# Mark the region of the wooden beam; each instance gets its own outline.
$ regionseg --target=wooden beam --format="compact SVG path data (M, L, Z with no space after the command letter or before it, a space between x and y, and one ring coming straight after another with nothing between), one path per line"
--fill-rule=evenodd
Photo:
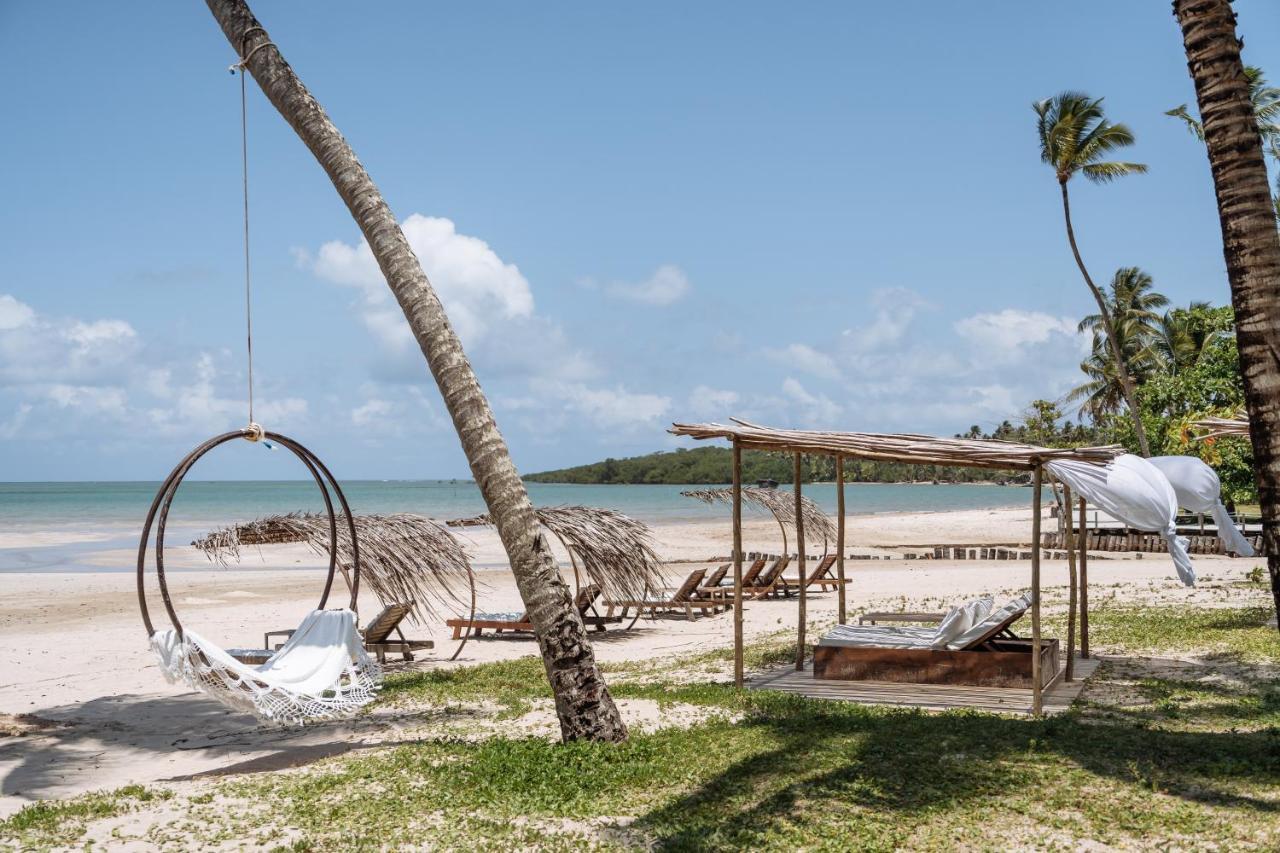
M1080 639L1081 657L1087 660L1090 656L1089 639L1089 623L1087 563L1087 548L1088 544L1086 511L1087 505L1085 498L1081 497L1079 501L1079 522L1082 534L1082 542L1080 550L1079 572L1080 594L1079 602L1080 618Z
M838 454L835 458L835 471L837 495L837 558L836 563L839 585L837 589L838 597L838 624L844 625L847 621L845 571L844 563L846 545L844 471L844 458Z
M741 451L739 443L735 440L733 444L732 457L732 488L733 492L732 511L733 545L734 599L734 661L735 687L742 688L744 681L743 642L742 572L742 514Z
M1037 464L1033 471L1032 490L1033 488L1032 549L1031 553L1032 593L1033 598L1031 607L1032 623L1032 691L1033 695L1032 710L1033 715L1042 716L1043 704L1040 650L1041 646L1040 567L1041 545L1042 480L1043 474L1041 466Z
M794 470L795 520L799 583L796 670L803 670L805 657L807 606L807 587L808 571L806 563L804 522L802 496L802 454L796 452L794 456Z
M1063 483L1063 495L1064 545L1067 557L1069 578L1069 592L1067 634L1067 644L1065 668L1065 681L1074 681L1074 664L1076 627L1077 585L1076 560L1076 544L1078 540L1073 531L1074 523L1072 518L1074 505L1070 487Z

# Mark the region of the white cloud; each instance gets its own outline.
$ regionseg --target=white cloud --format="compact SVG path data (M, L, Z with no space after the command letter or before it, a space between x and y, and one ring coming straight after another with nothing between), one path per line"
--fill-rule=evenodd
M843 334L855 351L872 351L898 342L903 337L911 323L921 310L931 307L929 303L916 293L906 288L896 287L878 289L872 293L870 300L876 315L871 323L863 327L845 330Z
M769 356L789 368L803 371L818 377L828 379L837 379L840 375L840 371L835 361L831 356L803 343L794 343L783 349L771 349L767 351Z
M798 380L787 376L782 385L782 392L791 403L791 412L799 414L801 423L806 426L815 426L828 425L836 421L842 413L841 407L825 395L810 393Z
M596 427L619 428L625 431L654 428L671 408L671 398L660 395L630 392L620 385L613 388L593 388L581 383L537 381L534 385L535 392L543 398L550 397L558 401L569 411L587 417Z
M1043 344L1055 336L1063 336L1073 341L1085 339L1076 332L1077 323L1067 317L1055 317L1042 312L1008 308L997 312L977 314L957 321L954 328L961 337L982 348L1004 350L1016 350L1026 345Z
M8 294L0 294L0 331L14 329L31 324L35 317L35 313L32 308Z
M484 240L457 232L454 222L446 218L414 214L405 219L401 228L443 304L453 326L465 343L471 344L485 336L496 322L533 315L534 301L529 283L514 264L505 263ZM381 339L398 348L413 340L402 314L394 302L367 242L363 239L356 245L333 240L322 245L314 257L302 250L294 250L299 262L327 280L360 289L364 301L366 325Z
M703 385L698 385L690 392L687 405L692 414L698 417L725 418L733 414L732 409L739 404L742 399L740 393L730 390L718 389Z
M678 266L667 264L659 267L648 279L637 283L615 282L608 285L605 290L609 295L626 300L654 306L665 306L673 304L686 296L691 288L687 275Z

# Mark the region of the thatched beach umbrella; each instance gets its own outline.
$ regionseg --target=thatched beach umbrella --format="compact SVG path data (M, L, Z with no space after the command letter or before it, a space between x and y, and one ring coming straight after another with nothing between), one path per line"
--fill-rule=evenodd
M569 555L576 576L580 570L610 599L640 599L649 588L660 588L664 582L662 563L657 554L650 529L644 523L614 510L582 506L536 507L535 512L541 524L560 541ZM446 522L453 527L488 525L492 523L488 514Z
M413 615L419 621L436 614L436 606L467 607L468 598L474 604L474 577L462 545L451 532L430 518L409 514L359 515L353 517L360 551L360 578L384 604L414 602ZM315 513L292 513L272 516L215 530L191 543L211 560L224 566L231 560L239 561L242 547L268 544L305 543L315 554L327 556L331 542L328 516ZM346 579L351 565L351 541L343 526L339 525L338 562Z
M795 504L792 495L775 489L756 487L745 487L740 490L743 501L761 508L771 513L779 525L783 539L782 553L786 554L788 550L786 525L795 526ZM833 522L815 502L807 497L802 497L803 524L806 530L819 532L824 537L824 556L829 542L835 537L837 531ZM730 487L681 491L682 495L710 504L721 503L732 506L733 491Z

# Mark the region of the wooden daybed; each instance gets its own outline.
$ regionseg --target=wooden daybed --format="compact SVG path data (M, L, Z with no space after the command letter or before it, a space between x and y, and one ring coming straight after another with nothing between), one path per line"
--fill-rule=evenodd
M934 648L936 628L882 626L839 626L821 639L813 649L813 671L815 679L836 680L862 680L916 683L1033 688L1032 640L1016 636L1010 628L1030 607L1029 596L1024 596L990 616L946 646ZM1059 676L1059 645L1057 639L1040 639L1041 687L1049 687Z

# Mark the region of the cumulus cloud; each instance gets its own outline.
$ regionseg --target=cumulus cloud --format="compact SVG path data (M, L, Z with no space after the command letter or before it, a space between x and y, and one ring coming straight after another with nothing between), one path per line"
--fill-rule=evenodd
M862 327L845 330L843 334L855 350L868 351L894 344L901 340L911 323L922 310L932 306L918 294L906 288L894 287L878 289L872 292L870 301L875 314L871 323Z
M469 345L483 338L498 321L532 316L535 302L528 281L514 264L504 262L484 240L458 232L452 220L413 213L400 225L460 337ZM391 295L367 242L363 239L355 245L333 240L322 245L314 256L304 250L294 250L301 263L326 280L356 288L361 292L365 322L372 332L393 347L403 347L413 341L408 326Z
M591 387L582 383L539 381L533 384L535 405L544 405L549 399L570 413L587 418L593 426L625 430L650 430L658 425L671 408L671 399L667 396L629 391L621 385L610 388Z
M691 413L697 417L724 418L733 414L732 410L741 403L742 397L738 392L730 390L713 388L705 385L698 385L690 392L687 403Z
M96 436L104 440L146 433L161 436L206 433L243 424L247 412L238 372L218 368L219 357L207 352L188 360L177 359L171 368L146 367L145 344L130 323L117 319L86 319L48 316L8 295L0 295L0 410L14 404L14 414L0 424L0 436L11 439L26 435L39 437ZM306 400L285 396L260 402L257 414L261 421L275 428L298 422L307 412Z
M790 409L799 416L800 422L807 426L820 426L833 424L842 414L842 407L824 395L812 393L797 380L788 376L782 384L782 392L791 404Z
M782 349L771 349L767 351L770 357L789 368L804 371L820 378L831 379L839 378L840 371L835 361L831 356L803 343L794 343Z
M996 312L978 314L956 321L954 329L964 339L983 348L1013 351L1028 345L1044 344L1055 336L1061 336L1073 342L1081 341L1088 345L1085 336L1077 334L1077 322L1067 317L1054 317L1043 312L1009 308Z
M665 306L673 304L684 298L692 288L687 276L678 266L668 264L658 267L652 275L643 281L631 283L625 282L613 282L606 286L605 291L609 295L620 299L653 306Z

